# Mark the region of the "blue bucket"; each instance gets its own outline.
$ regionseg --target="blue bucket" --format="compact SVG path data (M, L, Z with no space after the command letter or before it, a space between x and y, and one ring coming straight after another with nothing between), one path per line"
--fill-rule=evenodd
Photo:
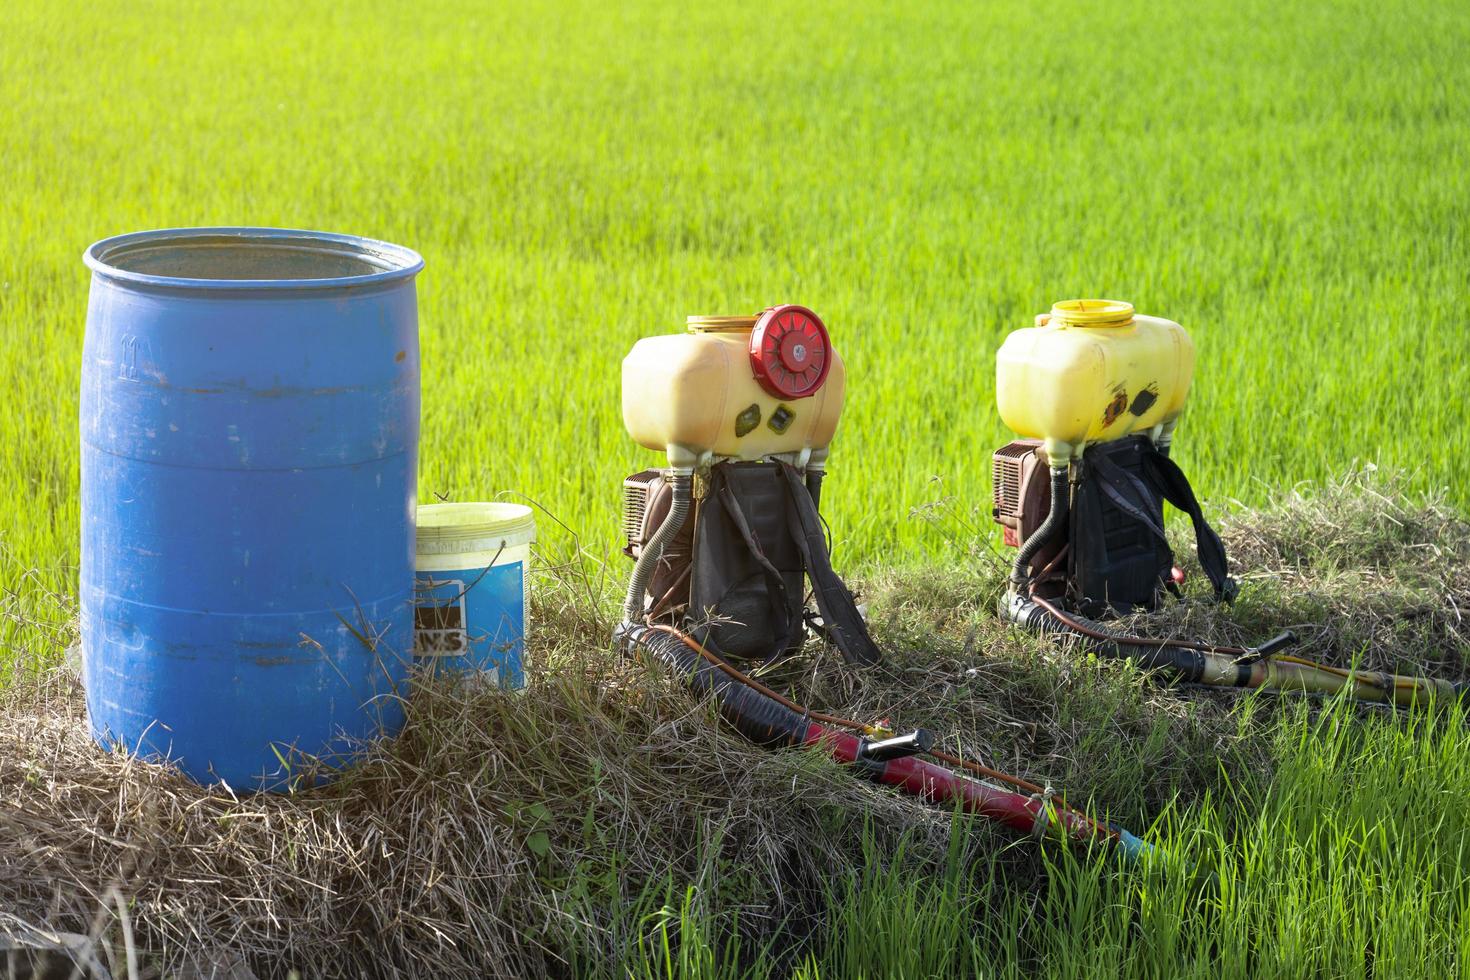
M536 536L532 509L516 503L434 503L418 507L415 615L415 662L429 674L452 675L516 692L525 688L525 637L529 619L528 582L530 547Z

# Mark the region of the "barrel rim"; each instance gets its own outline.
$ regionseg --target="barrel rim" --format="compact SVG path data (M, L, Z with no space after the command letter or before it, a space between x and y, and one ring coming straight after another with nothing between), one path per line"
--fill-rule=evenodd
M156 229L111 236L93 243L83 254L83 261L95 274L108 279L141 286L208 291L258 291L283 292L364 287L410 280L424 268L424 260L417 252L404 246L355 235L309 230L243 226L207 226ZM223 279L170 276L139 272L112 265L108 258L121 250L144 243L219 237L233 237L281 241L312 241L349 248L368 263L383 265L380 271L366 274L304 279Z

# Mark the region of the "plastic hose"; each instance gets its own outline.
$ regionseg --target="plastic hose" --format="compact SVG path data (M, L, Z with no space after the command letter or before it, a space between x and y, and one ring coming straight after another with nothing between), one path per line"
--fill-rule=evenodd
M820 503L822 483L824 478L824 470L812 468L807 470L805 484L814 507L819 508Z
M1165 641L1152 641L1145 645L1131 645L1119 641L1130 639L1099 623L1082 617L1059 613L1044 602L1013 595L1003 610L1006 617L1021 627L1033 632L1074 636L1091 640L1096 651L1107 658L1132 660L1147 670L1163 669L1185 682L1199 682L1204 678L1205 654L1201 651L1169 644Z
M1033 589L1031 599L1055 619L1073 632L1104 642L1109 642L1125 646L1155 649L1167 647L1242 658L1254 656L1258 650L1234 646L1206 644L1194 641L1171 639L1159 639L1139 637L1110 630L1101 623L1065 612L1048 600L1035 594ZM1289 632L1280 637L1288 645L1296 643L1296 636Z
M851 767L861 776L936 803L956 802L964 809L1030 834L1052 825L1074 840L1105 840L1118 842L1122 856L1135 859L1150 846L1121 828L1102 824L1080 813L1056 805L1043 794L1024 796L977 779L970 778L912 756L880 760L865 753L866 739L814 721L818 715L768 695L737 678L737 672L703 653L699 645L673 629L625 623L619 633L628 649L670 670L697 693L713 695L721 715L747 739L771 748L805 746L822 748L837 762Z
M1095 621L1061 611L1044 599L1012 596L1004 611L1009 620L1034 632L1070 635L1087 639L1098 653L1109 658L1130 660L1147 670L1160 670L1181 681L1216 687L1310 692L1330 695L1346 689L1357 700L1410 706L1427 704L1433 698L1460 699L1470 690L1468 685L1430 678L1336 668L1300 658L1266 654L1268 649L1278 644L1282 637L1257 649L1211 648L1201 644L1183 645L1122 635ZM1239 650L1241 655L1223 652Z
M887 735L886 730L851 719L825 713L806 708L742 672L699 643L692 637L669 626L656 625L651 628L677 637L692 650L734 679L808 719L870 736ZM1029 781L985 766L970 760L934 748L927 753L940 760L959 767L984 779L993 779L1030 793L1043 794L1045 788ZM1066 800L1059 795L1055 797L1061 806L1067 807Z
M644 546L631 574L624 606L624 621L633 622L642 619L647 583L667 543L678 533L687 517L691 501L693 477L692 473L675 471L673 479L673 497L669 513L654 535Z

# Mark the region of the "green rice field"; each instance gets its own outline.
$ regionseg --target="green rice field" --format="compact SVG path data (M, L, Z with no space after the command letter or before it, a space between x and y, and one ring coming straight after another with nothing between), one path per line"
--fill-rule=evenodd
M14 0L0 5L0 442L0 676L58 662L67 639L78 543L77 393L89 278L80 254L95 239L139 229L201 225L276 225L362 234L414 247L428 263L419 281L423 389L421 500L523 495L541 504L598 561L618 547L620 480L660 459L627 439L619 418L619 361L638 337L681 330L687 314L745 313L785 301L819 312L848 364L848 397L822 500L841 568L879 576L898 566L955 566L989 530L990 452L1009 438L993 408L994 352L1004 336L1061 298L1114 297L1182 323L1196 341L1199 367L1173 452L1215 516L1264 506L1302 482L1318 484L1368 463L1400 472L1408 497L1437 492L1451 512L1470 509L1470 6L1416 0L1197 3L1132 0L886 4L868 0L716 4L264 0L227 6L187 0ZM945 946L939 959L852 963L835 946L782 966L812 977L949 974L1362 976L1470 974L1470 829L1460 812L1470 759L1462 721L1371 721L1310 747L1314 721L1291 713L1262 725L1262 751L1296 776L1180 802L1156 829L1176 863L1226 851L1239 857L1201 913L1197 892L1066 860L1045 870L1049 889L1007 891L1004 868L833 885L994 920L984 935L909 938ZM624 972L710 977L765 961L720 953L719 914L691 925L686 901L683 945L638 954ZM853 901L830 929L871 936L887 906ZM546 546L567 546L568 534L543 518ZM1274 921L1277 933L1253 947L1239 937ZM666 917L690 883L673 876ZM1126 765L1089 788L1123 786Z
M355 232L411 245L427 258L421 288L424 403L421 492L471 500L508 490L534 496L590 541L612 542L619 479L655 458L632 445L619 426L619 360L638 336L681 329L685 317L801 301L820 312L849 363L851 396L831 461L830 518L849 558L941 545L908 510L945 494L981 504L989 488L988 452L1007 437L992 408L993 353L1001 338L1061 297L1109 295L1182 322L1197 341L1200 369L1176 451L1205 497L1260 502L1273 488L1342 472L1356 457L1401 466L1470 504L1466 295L1470 263L1470 19L1453 5L1391 2L1316 4L1013 3L716 5L255 3L220 11L207 3L21 3L0 13L0 373L6 380L0 498L13 502L0 533L9 552L48 567L75 560L76 392L88 281L79 253L104 235L169 225L260 224Z

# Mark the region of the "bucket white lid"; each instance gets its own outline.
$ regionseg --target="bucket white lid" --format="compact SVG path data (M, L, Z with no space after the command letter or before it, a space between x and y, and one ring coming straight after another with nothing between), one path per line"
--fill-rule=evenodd
M458 552L491 550L526 545L535 540L535 523L532 509L525 505L500 502L456 502L419 505L417 509L417 553L421 555L453 554Z

